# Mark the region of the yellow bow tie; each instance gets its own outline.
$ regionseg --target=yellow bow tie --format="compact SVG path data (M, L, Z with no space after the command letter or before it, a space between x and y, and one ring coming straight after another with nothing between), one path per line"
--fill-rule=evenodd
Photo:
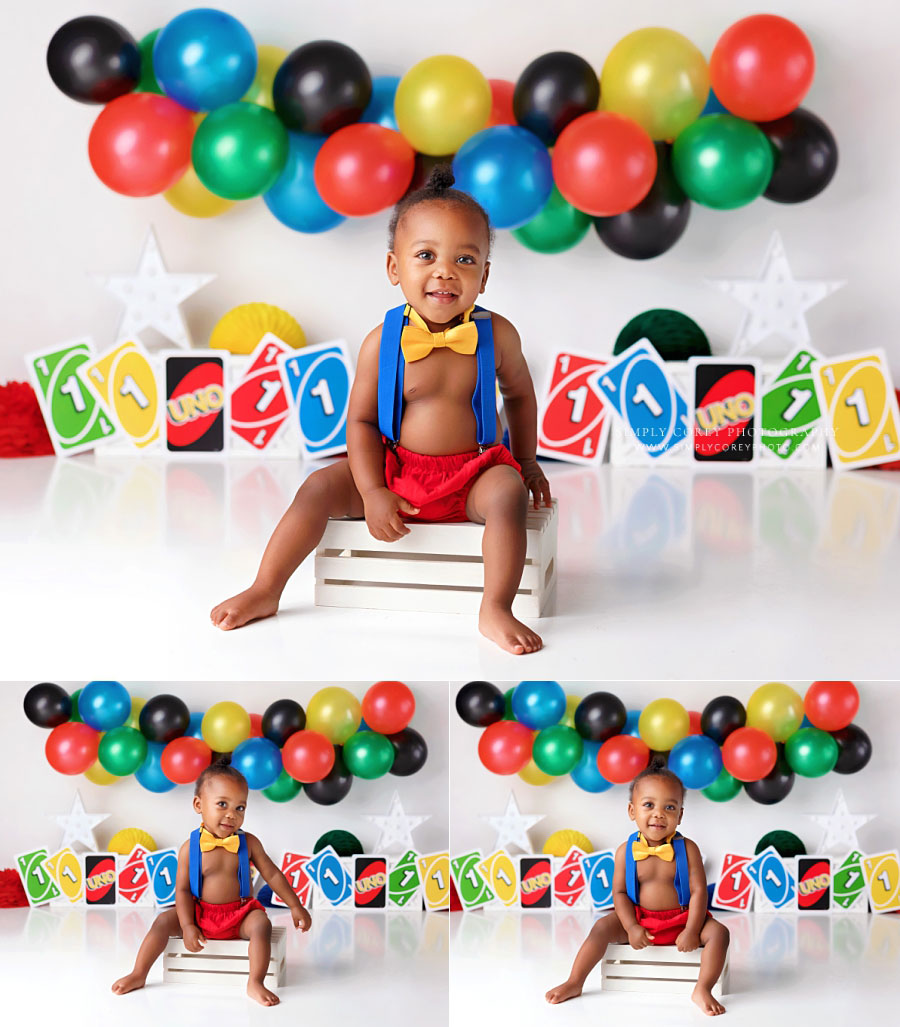
M237 853L239 849L239 834L233 834L224 838L219 838L211 833L204 827L202 826L199 843L201 852L207 852L219 847L221 847L232 853Z
M431 332L422 318L411 306L407 305L406 312L410 322L403 329L401 337L401 347L406 362L410 363L427 357L434 348L449 348L458 353L470 356L476 352L478 334L476 323L470 319L474 306L468 309L461 324L442 332Z
M674 852L671 841L675 834L670 836L663 844L654 846L649 846L640 832L637 840L632 843L632 850L633 858L638 861L648 858L650 856L656 856L666 861L672 861L674 857Z

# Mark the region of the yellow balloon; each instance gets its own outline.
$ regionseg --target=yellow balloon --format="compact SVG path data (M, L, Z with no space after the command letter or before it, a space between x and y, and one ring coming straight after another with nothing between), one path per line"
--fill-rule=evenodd
M317 691L310 700L306 711L307 717L306 728L323 734L334 744L341 745L358 730L362 717L360 702L350 691L338 686L330 686Z
M449 55L441 55L424 59L416 64L402 77L395 95L395 115L400 132L415 149L425 154L435 156L455 153L468 138L486 126L492 107L491 88L485 76L466 59Z
M753 692L747 704L747 726L761 729L777 742L784 742L800 727L804 714L804 700L797 691L785 684L777 682L770 682L759 687Z
M640 737L651 749L663 752L670 750L677 742L688 735L690 726L689 714L681 704L672 699L663 698L650 702L641 713L638 725Z
M131 713L124 726L130 727L136 730L140 730L139 719L140 713L143 707L146 703L146 699L133 697L131 701Z
M210 218L223 213L235 205L234 201L225 199L214 194L204 186L191 165L179 181L163 193L164 198L173 208L182 213L196 218Z
M242 102L249 102L275 110L272 95L272 91L274 78L280 66L287 56L287 52L284 48L272 45L264 44L257 47L257 71L253 82L248 90L241 99Z
M229 701L221 701L208 708L201 722L201 734L204 742L214 751L228 754L249 737L251 728L249 714L239 704Z
M710 84L707 62L700 50L689 40L678 32L663 28L644 28L631 33L619 41L609 53L601 73L601 93L605 110L624 115L634 120L655 140L672 140L689 124L697 119L707 102Z
M544 773L536 764L531 757L527 764L518 772L518 776L524 781L529 784L537 786L543 786L556 779L554 776Z
M575 711L581 701L581 697L566 695L566 710L559 724L575 729L574 718Z
M560 858L564 858L572 846L576 846L587 854L594 852L594 846L588 837L579 831L571 829L561 829L551 834L547 839L543 847L543 854L556 856Z
M84 775L87 780L94 784L102 786L107 786L124 779L116 775L111 774L103 768L98 759L94 764L85 771Z

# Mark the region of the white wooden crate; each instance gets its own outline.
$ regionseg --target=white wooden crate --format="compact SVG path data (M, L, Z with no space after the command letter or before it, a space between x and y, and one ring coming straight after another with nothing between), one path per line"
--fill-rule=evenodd
M249 941L241 939L231 940L208 940L200 953L192 953L186 949L181 937L170 937L163 958L163 978L165 983L180 983L205 985L219 989L230 985L246 989L249 976ZM284 985L286 973L286 927L272 927L270 963L264 980L265 986L273 991Z
M699 974L702 946L692 952L681 952L673 945L650 946L637 951L628 944L609 944L601 964L602 990L619 991L671 993L690 993L696 984ZM711 991L718 1000L728 991L729 964L727 955L722 974Z
M315 605L326 606L452 613L477 613L483 593L482 525L471 522L442 524L410 523L410 533L395 543L380 542L371 536L364 520L330 520L315 555ZM514 615L533 618L541 616L556 583L558 508L555 500L551 509L528 507L526 560L520 585L513 604Z

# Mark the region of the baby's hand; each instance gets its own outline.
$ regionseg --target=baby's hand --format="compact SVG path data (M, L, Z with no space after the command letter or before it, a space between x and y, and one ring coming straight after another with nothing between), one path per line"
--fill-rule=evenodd
M685 952L691 952L698 948L700 944L700 938L698 933L685 929L677 936L675 944L678 951Z
M552 502L549 483L536 459L527 459L520 462L522 478L527 488L532 495L535 509L539 509L543 501L543 506L550 507Z
M298 904L297 906L291 908L291 915L295 929L299 929L303 932L308 931L311 925L311 917L309 913L303 906Z
M413 515L419 513L419 508L413 506L404 499L386 488L382 487L365 494L363 498L366 523L371 535L381 541L394 542L410 532L400 515L400 511Z
M183 930L183 939L185 947L192 953L198 953L202 951L206 941L199 928L195 925L191 925Z
M628 929L627 933L629 942L632 948L639 949L650 946L652 944L654 936L644 928L636 924Z

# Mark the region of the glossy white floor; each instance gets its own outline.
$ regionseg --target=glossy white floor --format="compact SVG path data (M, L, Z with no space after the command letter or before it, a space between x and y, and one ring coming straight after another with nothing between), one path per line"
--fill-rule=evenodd
M68 1024L74 1027L119 1024L137 1027L199 1023L224 1025L265 1023L364 1024L368 1027L395 1027L399 1022L445 1024L447 1003L447 914L382 914L314 913L314 926L306 937L294 932L286 912L269 911L273 922L288 927L287 984L280 991L281 1005L264 1010L239 990L216 991L187 985L162 984L161 961L153 968L145 990L117 997L109 990L112 981L130 969L136 950L155 913L152 909L106 910L43 908L0 911L0 959L4 989L3 1020L9 1024Z
M794 916L719 913L731 932L731 992L723 995L728 1027L766 1023L774 1025L807 1024L823 1027L894 1022L900 995L900 916ZM566 913L456 913L451 915L451 1026L496 1023L562 1027L572 1024L639 1024L658 1022L672 1026L709 1022L687 997L601 992L598 966L580 998L552 1007L543 1000L546 990L566 979L571 963L593 920L587 911Z
M184 462L99 460L89 455L68 460L4 461L0 471L0 621L7 626L3 676L79 677L226 679L430 677L441 678L610 678L727 676L815 678L895 677L900 647L895 621L900 582L900 475L882 472L702 473L611 468L585 469L550 462L546 469L560 504L559 579L554 612L538 624L547 648L524 660L505 655L480 637L468 616L332 610L312 606L312 569L306 564L289 584L279 617L225 635L211 628L206 615L213 604L249 584L268 536L303 476L293 462Z

